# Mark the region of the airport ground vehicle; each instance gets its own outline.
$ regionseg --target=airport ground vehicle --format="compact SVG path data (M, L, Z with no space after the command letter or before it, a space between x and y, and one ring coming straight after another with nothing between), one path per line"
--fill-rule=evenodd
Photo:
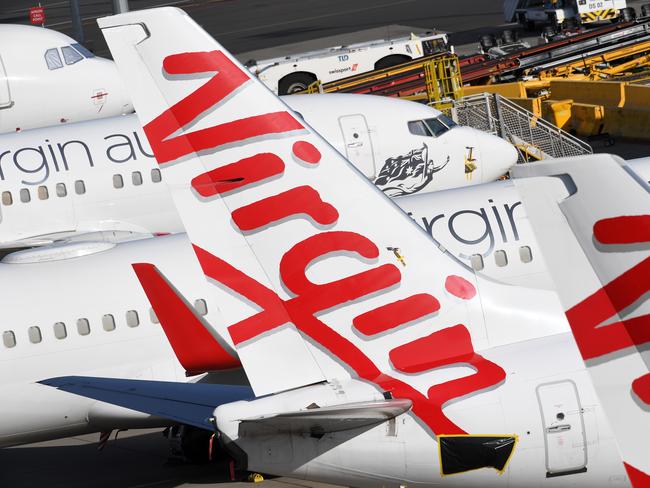
M536 24L553 25L560 25L566 27L612 20L622 17L629 21L630 10L626 10L626 0L504 0L504 15L506 22L517 22L532 29Z
M292 56L281 57L259 61L251 61L245 64L267 86L280 95L289 94L306 89L308 85L318 80L325 82L336 80L356 73L360 73L404 63L409 60L449 50L447 34L425 33L425 34L388 40L380 40L333 47Z

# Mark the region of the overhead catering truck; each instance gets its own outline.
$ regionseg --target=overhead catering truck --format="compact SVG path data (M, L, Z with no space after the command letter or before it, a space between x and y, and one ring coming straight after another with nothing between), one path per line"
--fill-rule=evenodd
M504 15L506 22L517 22L531 29L537 24L548 25L558 25L565 27L614 20L622 16L627 21L632 9L627 9L626 0L504 0Z
M447 35L429 32L422 35L411 34L410 36L388 40L380 40L333 47L289 56L257 61L251 60L245 64L262 82L276 93L281 95L294 93L304 90L312 83L318 80L323 83L337 80L352 75L389 67L403 63L413 59L438 53L453 51L449 47Z

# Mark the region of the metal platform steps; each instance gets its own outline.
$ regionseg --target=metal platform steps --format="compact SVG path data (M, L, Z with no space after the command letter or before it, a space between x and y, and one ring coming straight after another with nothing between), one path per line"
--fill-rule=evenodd
M499 136L515 145L519 153L519 163L550 158L584 155L593 153L591 146L578 138L537 116L498 94L483 93L462 98L453 102L451 114L455 121L462 125L469 126Z

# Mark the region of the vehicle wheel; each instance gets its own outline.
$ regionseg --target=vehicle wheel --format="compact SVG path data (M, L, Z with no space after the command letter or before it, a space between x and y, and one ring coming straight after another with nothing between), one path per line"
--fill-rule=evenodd
M307 89L309 85L317 80L316 76L310 73L292 73L282 78L278 84L278 94L281 95L293 94Z
M641 15L642 17L646 17L650 16L650 4L643 4L641 7Z
M527 24L525 13L521 12L518 12L516 16L517 23L521 25L522 27L526 27L526 22Z
M412 59L408 56L395 54L397 55L389 55L382 58L377 61L374 66L375 70L383 69L402 64L407 62Z
M556 30L555 26L551 25L546 25L548 26L544 26L542 33L543 37L550 38L554 36L556 34Z
M485 53L486 52L491 48L496 46L496 39L494 35L492 34L482 35L479 41L480 45Z
M502 33L502 39L504 44L510 44L515 42L516 41L516 37L515 33L511 30L504 30Z
M620 10L620 17L621 21L626 22L634 21L636 18L636 13L634 8L632 7L627 7Z

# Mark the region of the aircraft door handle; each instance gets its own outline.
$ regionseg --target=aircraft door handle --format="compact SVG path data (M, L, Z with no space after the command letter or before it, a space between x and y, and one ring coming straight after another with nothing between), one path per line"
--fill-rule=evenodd
M554 433L567 431L571 429L571 425L569 424L560 424L562 425L551 426L546 429L547 433Z
M364 144L361 142L352 142L347 144L347 147L351 148L355 148L360 147Z

